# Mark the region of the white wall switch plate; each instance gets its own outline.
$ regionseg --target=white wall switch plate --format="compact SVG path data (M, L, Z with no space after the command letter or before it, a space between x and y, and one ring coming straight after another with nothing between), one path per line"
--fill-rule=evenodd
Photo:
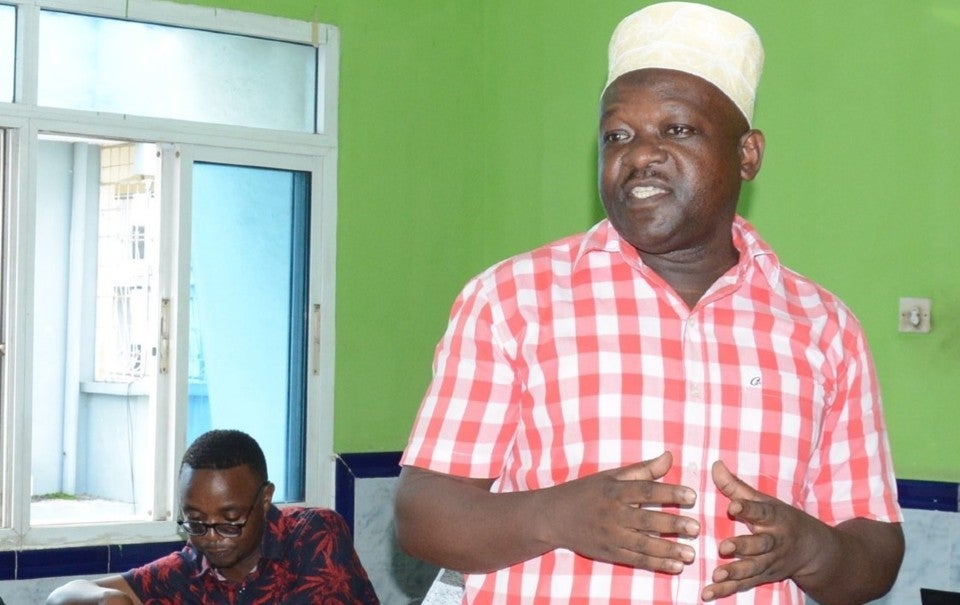
M931 329L931 299L927 298L904 297L900 299L899 331L909 333L928 333Z

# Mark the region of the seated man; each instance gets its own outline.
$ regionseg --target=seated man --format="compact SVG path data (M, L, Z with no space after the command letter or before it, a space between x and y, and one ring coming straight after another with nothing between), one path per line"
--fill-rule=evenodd
M275 486L268 481L265 457L255 439L237 430L214 430L201 435L186 451L180 468L178 486L181 511L178 524L190 538L183 549L136 569L94 581L76 579L57 589L47 598L47 605L71 604L146 605L166 603L282 603L286 604L341 603L375 604L380 603L353 547L347 524L334 510L293 507L280 510L271 503Z

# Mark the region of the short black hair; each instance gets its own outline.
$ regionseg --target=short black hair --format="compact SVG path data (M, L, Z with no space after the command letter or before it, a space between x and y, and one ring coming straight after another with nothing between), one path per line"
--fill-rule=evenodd
M180 468L187 466L195 470L225 470L247 464L259 482L264 482L268 480L266 460L261 447L250 435L238 430L215 429L200 435L188 448L184 454Z

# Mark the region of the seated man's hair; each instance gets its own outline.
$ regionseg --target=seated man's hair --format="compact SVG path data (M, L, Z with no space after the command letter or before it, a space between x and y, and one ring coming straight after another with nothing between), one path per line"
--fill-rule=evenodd
M197 438L188 448L183 457L181 468L188 466L195 470L224 470L247 464L260 482L268 479L265 457L258 443L250 435L238 430L221 430L217 429L206 432Z

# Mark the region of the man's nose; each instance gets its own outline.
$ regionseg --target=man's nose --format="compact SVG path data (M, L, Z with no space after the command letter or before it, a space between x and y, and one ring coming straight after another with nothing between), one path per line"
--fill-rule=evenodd
M626 155L626 161L639 168L645 168L653 164L658 164L666 161L666 152L662 140L658 137L653 135L637 134L630 143L628 151Z

